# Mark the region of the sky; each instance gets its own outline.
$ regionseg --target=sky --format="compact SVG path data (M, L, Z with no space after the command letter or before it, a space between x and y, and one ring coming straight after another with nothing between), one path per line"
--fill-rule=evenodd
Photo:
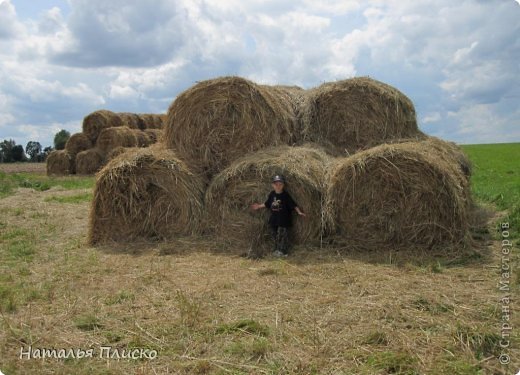
M427 134L462 144L520 142L520 0L363 0L301 0L289 1L267 0L70 0L0 0L0 140L11 139L25 146L28 141L38 141L44 146L52 145L54 134L63 128L73 133L81 131L82 118L100 108L117 112L164 113L177 95L199 81L220 76L238 75L263 84L285 84L311 88L325 82L366 75L394 86L407 95L415 104L419 126Z

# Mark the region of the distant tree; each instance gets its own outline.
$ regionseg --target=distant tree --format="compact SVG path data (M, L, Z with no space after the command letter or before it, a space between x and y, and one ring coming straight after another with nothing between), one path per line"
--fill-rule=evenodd
M41 160L39 161L45 162L47 157L54 149L52 146L48 146L44 148L41 154Z
M0 161L3 162L13 162L12 150L16 145L15 141L11 139L9 140L5 140L0 143Z
M29 157L32 162L38 162L42 152L42 147L40 143L35 141L29 141L26 146L25 151L25 153L30 156Z
M11 153L12 155L12 159L15 163L16 162L26 161L26 158L23 146L21 145L15 145L12 149Z
M70 137L70 133L65 130L61 130L55 135L54 140L54 148L57 150L63 150L67 141Z

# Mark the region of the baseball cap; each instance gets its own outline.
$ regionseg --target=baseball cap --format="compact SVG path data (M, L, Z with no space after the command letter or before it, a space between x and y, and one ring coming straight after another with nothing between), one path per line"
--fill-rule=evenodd
M284 176L279 175L275 175L272 179L273 184L275 182L280 182L284 183L285 181L283 177Z

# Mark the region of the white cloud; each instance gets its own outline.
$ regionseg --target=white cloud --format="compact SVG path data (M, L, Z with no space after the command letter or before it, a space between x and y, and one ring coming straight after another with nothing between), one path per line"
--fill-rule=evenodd
M60 8L54 7L44 13L42 19L38 23L38 32L41 34L54 34L58 32L63 30L65 26L63 17Z
M511 133L510 124L518 125L520 117L513 100L520 97L520 41L520 9L513 2L469 0L457 3L447 0L430 3L395 0L342 1L328 0L323 1L299 0L289 2L254 0L190 0L145 2L140 0L69 0L70 11L65 17L58 7L51 7L34 19L18 20L14 1L0 0L0 96L9 97L9 105L1 110L0 122L32 134L40 127L43 135L64 124L75 124L90 111L103 107L126 111L164 111L177 94L197 81L221 75L241 75L262 83L296 84L306 87L355 75L368 75L394 85L410 96L416 105L421 125L431 133L455 140L470 140L495 134L485 129L501 124L498 128Z
M185 27L190 25L183 24L183 12L172 2L165 0L155 1L152 7L148 2L138 1L115 0L108 2L104 0L71 0L72 10L67 22L69 33L65 34L64 43L58 48L52 49L50 56L52 63L70 66L91 67L114 66L147 66L156 65L167 62L184 43Z
M434 123L439 121L442 117L440 113L438 112L433 112L425 115L422 119L422 123L426 124L430 123Z
M112 84L110 88L110 90L109 97L115 99L135 99L139 97L139 92L129 86L121 86L113 84Z
M508 116L499 116L492 105L484 104L479 104L461 108L459 111L448 113L448 115L458 126L453 137L466 144L465 139L471 139L471 143L488 143L491 139L495 142L509 142L520 139L520 128L518 119L520 118L520 110Z
M81 131L81 121L78 120L65 123L53 123L42 125L22 124L17 127L17 133L13 133L13 137L18 141L21 137L18 134L23 134L24 141L16 143L24 145L31 140L40 142L43 147L49 146L53 146L53 139L55 134L61 130L66 130L73 134Z
M18 21L17 21L15 8L12 4L10 0L0 0L0 39L10 39L16 37L20 29L20 25Z
M352 12L359 10L361 8L360 1L346 0L341 1L333 0L323 0L319 1L311 0L304 0L303 5L307 11L311 12L315 12L328 14L332 16L336 16L345 15Z

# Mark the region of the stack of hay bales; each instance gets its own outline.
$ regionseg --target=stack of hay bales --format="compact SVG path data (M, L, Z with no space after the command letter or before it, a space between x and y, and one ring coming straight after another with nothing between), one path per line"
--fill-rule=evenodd
M95 173L110 159L113 150L121 148L140 147L147 147L157 142L162 136L163 124L167 116L156 114L115 113L107 110L98 110L86 116L83 121L83 131L72 135L67 142L64 151L52 152L48 160L47 167L48 174L56 174L63 175L77 173L75 174L89 175Z
M316 243L327 236L338 242L357 247L404 246L426 247L458 245L467 239L468 225L470 165L467 159L456 145L424 135L418 128L413 103L397 89L369 78L357 78L331 83L306 91L298 87L260 85L239 77L223 77L198 83L178 96L169 109L161 146L146 149L147 160L137 162L136 150L126 151L122 148L131 133L125 132L114 159L98 174L90 227L90 243L99 243L137 238L169 238L190 233L200 233L201 224L205 232L245 249L260 246L268 241L266 226L267 212L251 212L250 205L254 202L263 202L270 190L270 177L276 173L287 177L286 188L308 216L296 219L293 232L295 243ZM103 229L111 222L118 223L121 233ZM157 205L149 189L160 191L161 205ZM191 206L179 208L179 196L189 200ZM172 212L181 212L176 223Z

